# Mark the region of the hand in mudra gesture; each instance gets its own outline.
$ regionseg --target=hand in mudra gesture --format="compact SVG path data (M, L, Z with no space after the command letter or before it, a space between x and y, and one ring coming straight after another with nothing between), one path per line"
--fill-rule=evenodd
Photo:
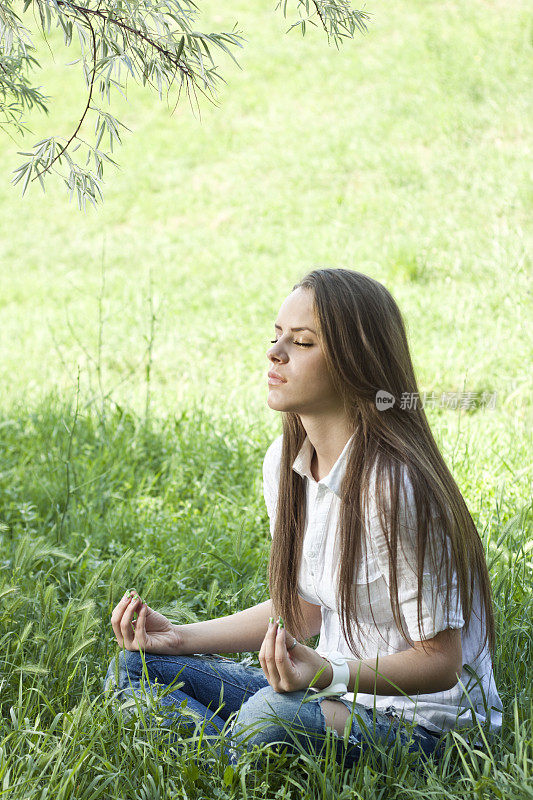
M136 591L133 589L128 591L113 610L111 618L111 622L116 639L120 647L124 646L126 650L163 654L178 654L182 639L176 627L166 617L152 609L142 601Z
M285 628L275 620L269 624L259 652L258 658L264 673L269 683L276 692L291 692L306 689L313 683L313 688L317 689L329 684L328 671L332 669L328 662L313 649L298 642L293 648L294 636L287 634ZM320 670L323 670L317 681L312 681Z

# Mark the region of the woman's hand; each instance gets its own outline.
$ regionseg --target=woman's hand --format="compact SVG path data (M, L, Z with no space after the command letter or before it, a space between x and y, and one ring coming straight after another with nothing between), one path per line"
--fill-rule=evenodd
M115 636L120 647L124 646L126 650L137 651L142 650L150 653L167 654L179 654L183 641L177 627L166 618L143 603L134 588L127 592L112 612L111 622Z
M331 666L313 649L298 642L289 652L286 648L295 640L289 635L291 641L287 643L287 635L284 627L278 625L278 622L270 622L259 652L259 661L269 683L276 692L291 692L306 689L313 683L313 688L319 689L329 684L328 671L331 678ZM320 670L324 670L317 681L312 681Z

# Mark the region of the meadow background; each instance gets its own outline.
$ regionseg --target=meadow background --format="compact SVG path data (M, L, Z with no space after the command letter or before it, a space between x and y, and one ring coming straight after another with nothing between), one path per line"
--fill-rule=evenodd
M383 2L365 7L373 15L367 33L334 49L320 29L284 34L290 23L270 4L235 1L229 9L209 0L202 4L202 30L239 28L249 40L234 62L216 58L225 80L216 107L201 100L201 118L192 114L184 94L174 115L152 94L130 84L127 102L116 98L115 113L132 130L117 153L120 169L107 168L104 205L81 213L58 182L22 197L8 182L25 144L2 137L0 148L0 449L0 704L0 797L116 798L463 797L531 798L533 756L531 551L531 231L530 227L531 21L524 2ZM302 274L317 266L354 268L386 283L404 313L421 391L496 393L495 408L427 408L428 419L483 538L492 579L498 628L495 676L506 711L503 735L482 754L462 735L451 736L445 762L418 773L393 767L386 752L343 774L334 763L271 756L267 773L256 773L245 759L235 773L206 755L194 738L168 750L139 724L121 722L102 699L102 678L116 648L108 617L125 588L134 584L151 605L184 622L228 614L267 599L268 525L261 492L261 457L280 429L279 417L266 406L266 354L279 305ZM49 118L32 117L28 141L72 131L83 105L84 82L78 68L64 66L76 57L57 33L39 44L43 89L55 98Z

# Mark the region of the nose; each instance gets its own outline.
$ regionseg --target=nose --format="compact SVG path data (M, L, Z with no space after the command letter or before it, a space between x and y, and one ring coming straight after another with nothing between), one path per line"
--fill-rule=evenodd
M267 357L271 362L276 363L280 362L284 363L288 360L286 354L280 346L280 342L276 342L266 353Z

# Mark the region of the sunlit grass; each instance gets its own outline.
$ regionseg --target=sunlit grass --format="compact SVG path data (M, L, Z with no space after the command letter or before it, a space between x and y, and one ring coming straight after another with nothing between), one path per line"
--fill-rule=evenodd
M130 370L143 361L149 325L148 297L151 273L157 322L152 367L153 402L159 411L180 408L191 399L256 417L265 414L265 352L279 304L297 279L313 266L341 266L361 270L386 283L404 310L423 389L498 390L498 407L515 391L510 411L530 409L529 347L526 335L530 257L527 127L530 109L526 4L519 2L504 10L491 3L383 3L366 9L375 14L368 33L335 50L315 28L304 39L295 31L285 37L286 20L263 5L238 2L227 8L209 1L203 5L207 25L230 29L236 20L250 41L238 55L243 71L230 62L219 65L227 80L216 108L204 101L201 121L193 117L185 99L174 115L152 95L131 85L127 103L119 98L114 110L133 131L117 154L121 170L106 172L105 205L84 215L69 204L62 185L50 182L45 197L39 188L22 200L8 181L22 147L4 139L0 156L0 261L5 269L0 300L3 402L15 397L42 396L53 385L73 396L79 363L85 390L90 367L94 384L100 295L104 327L100 374L106 390L121 382L113 397L140 410L144 402L142 382L131 378ZM53 58L41 42L42 86L55 98L50 117L31 119L34 136L69 132L78 112L83 84L78 68L64 66L76 53L64 49L58 33L51 37Z

